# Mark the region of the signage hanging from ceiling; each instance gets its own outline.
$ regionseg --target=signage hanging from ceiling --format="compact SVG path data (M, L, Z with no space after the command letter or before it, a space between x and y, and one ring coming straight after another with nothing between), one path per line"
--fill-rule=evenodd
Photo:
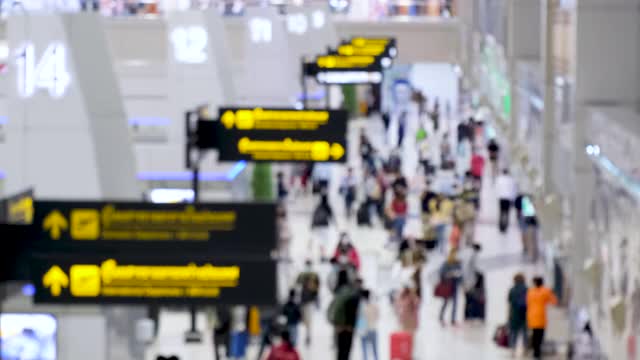
M162 204L127 202L35 201L34 224L36 235L41 241L41 247L45 249L67 250L93 252L128 249L132 251L139 250L155 254L161 254L179 249L184 252L244 254L255 254L267 256L276 246L275 204L246 203L186 204Z
M315 61L304 65L304 72L306 76L313 76L320 84L381 84L383 79L383 71L391 66L397 54L395 40L391 38L369 38L357 37L347 42L342 42L335 51L331 51L327 54L316 57Z
M247 160L252 161L308 162L312 161L323 162L346 162L346 127L348 116L347 112L342 110L305 110L253 107L246 108L221 108L219 125L217 130L219 159L223 161ZM199 137L207 136L199 130Z
M35 303L69 304L143 304L151 301L166 304L183 304L274 305L276 301L276 262L269 259L234 258L175 255L155 256L132 255L100 256L79 254L47 255L35 256L31 264L32 281L36 289L34 299Z

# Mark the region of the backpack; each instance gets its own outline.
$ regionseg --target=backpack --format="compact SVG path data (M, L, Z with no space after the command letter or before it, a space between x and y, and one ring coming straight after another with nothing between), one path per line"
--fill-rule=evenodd
M527 290L525 289L523 290L519 290L515 291L514 298L514 303L518 310L525 310L527 307Z
M328 226L329 224L329 220L330 216L329 211L324 207L326 206L319 205L314 211L312 218L312 227L324 226Z
M317 274L311 272L300 274L299 282L301 286L301 303L307 303L313 301L317 298L320 285L320 282Z
M342 289L336 293L327 310L327 318L330 324L337 326L343 326L347 325L347 316L346 312L347 308L347 304L352 295L351 291L347 289Z

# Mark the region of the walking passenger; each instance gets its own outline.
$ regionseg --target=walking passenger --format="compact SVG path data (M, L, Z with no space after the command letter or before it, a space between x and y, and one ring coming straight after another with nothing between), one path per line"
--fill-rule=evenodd
M508 295L509 315L508 325L509 327L509 345L512 350L512 355L515 356L517 351L517 342L519 337L522 337L522 343L525 350L528 346L527 323L527 290L526 281L524 275L519 272L514 278L514 285L510 290Z
M498 199L499 199L499 229L501 233L505 233L508 229L509 225L510 209L517 195L517 189L515 181L510 174L508 169L504 169L501 175L497 179L496 183Z
M446 261L440 269L440 281L448 287L449 291L443 298L443 302L440 313L440 322L444 327L445 323L444 320L446 309L449 303L452 303L451 320L451 325L456 326L457 295L458 288L462 277L462 266L457 257L457 250L452 248Z
M373 360L378 360L377 337L377 324L379 317L379 311L378 306L372 297L369 290L363 290L362 297L359 309L359 315L357 325L361 340L364 360L369 360L369 353L371 353Z
M556 297L550 289L544 286L544 282L542 277L534 277L533 282L534 287L527 290L527 323L532 335L531 343L533 350L533 355L534 359L542 359L542 345L544 341L545 330L547 325L547 305L557 305L558 301Z

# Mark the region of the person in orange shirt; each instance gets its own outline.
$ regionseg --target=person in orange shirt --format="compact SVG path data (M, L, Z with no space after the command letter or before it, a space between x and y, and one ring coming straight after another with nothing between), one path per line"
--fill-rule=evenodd
M532 332L532 344L534 356L534 359L542 359L542 354L541 350L544 339L544 335L547 322L547 311L546 309L548 305L557 305L558 301L556 297L550 289L544 286L544 281L542 277L535 277L533 280L534 287L530 288L527 293L527 321L528 327Z

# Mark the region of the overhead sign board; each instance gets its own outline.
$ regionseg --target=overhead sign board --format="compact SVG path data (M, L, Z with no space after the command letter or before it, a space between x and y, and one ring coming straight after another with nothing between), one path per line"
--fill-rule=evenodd
M276 246L275 204L246 203L186 204L162 204L127 202L35 201L34 232L42 241L42 247L66 250L93 252L103 249L108 253L108 249L129 250L140 250L156 254L175 250L196 252L236 254L253 254L268 255Z
M356 37L347 42L345 42L338 47L337 53L344 56L357 56L361 55L378 56L387 56L394 59L397 55L397 49L395 43L395 39L391 38L370 38Z
M30 254L34 247L34 238L29 230L30 225L4 224L0 224L0 282L7 281L29 281L29 275Z
M71 255L46 255L34 257L31 267L32 281L36 288L34 299L36 303L103 304L107 303L130 304L156 302L168 304L229 304L274 305L276 301L276 265L274 261L266 259L255 260L226 258L216 259L209 257L176 255L157 257L124 255L111 257L96 257L75 254Z
M259 107L252 108L220 108L220 121L225 128L229 130L235 129L240 131L259 130L276 130L280 131L289 130L314 131L321 129L329 131L334 130L346 129L346 119L341 117L343 114L338 111L316 110L278 109L267 109Z
M258 161L304 162L314 161L321 162L346 162L346 128L348 116L347 111L337 110L302 110L253 107L254 108L220 108L220 124L218 134L219 159L223 161L235 161L239 160Z
M356 37L347 42L342 42L336 50L330 50L328 54L319 56L313 62L304 64L304 75L315 77L320 84L381 84L383 79L383 70L390 67L397 54L395 39L391 38L372 38Z
M341 55L326 55L317 57L316 62L319 68L324 69L341 68L341 69L364 68L368 67L372 65L376 62L376 56L364 55L345 56Z

